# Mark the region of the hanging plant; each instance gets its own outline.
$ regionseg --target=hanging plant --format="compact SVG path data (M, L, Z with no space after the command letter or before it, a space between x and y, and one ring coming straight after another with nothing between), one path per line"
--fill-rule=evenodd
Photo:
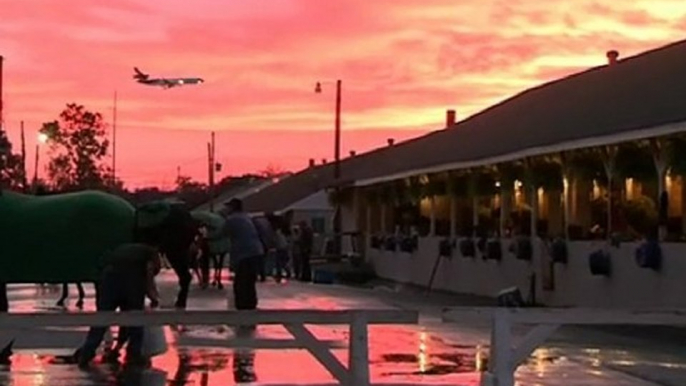
M584 180L596 180L603 181L606 177L603 162L598 151L591 149L582 149L566 152L564 156L565 160L565 166L571 173L575 177Z
M423 185L419 178L420 177L410 177L408 183L408 188L407 188L409 200L415 203L420 201L423 197L424 194L423 189Z
M524 167L521 162L517 161L502 163L497 165L496 168L499 179L501 190L505 191L510 192L514 189L514 182L517 180L524 180Z
M481 196L488 196L496 194L498 192L498 188L496 186L497 179L495 173L488 171L484 170L480 170L473 175L473 191L476 195Z
M447 183L445 180L439 179L434 178L429 180L428 184L425 185L424 194L426 195L423 197L442 196L447 194Z
M469 196L470 190L470 176L467 174L461 173L463 174L459 174L451 176L451 192L454 197L463 198Z
M652 154L650 150L647 146L634 142L619 145L615 159L615 172L617 177L622 179L631 178L644 182L655 181L657 177L655 166Z
M667 161L671 172L677 175L686 176L686 139L682 137L674 137L667 139L666 153L667 157Z
M397 180L393 182L393 196L397 204L402 205L411 202L408 192L407 184L405 180Z
M527 171L530 182L534 184L537 188L541 187L547 190L551 190L558 191L563 189L562 167L559 163L544 159L540 159L531 162Z

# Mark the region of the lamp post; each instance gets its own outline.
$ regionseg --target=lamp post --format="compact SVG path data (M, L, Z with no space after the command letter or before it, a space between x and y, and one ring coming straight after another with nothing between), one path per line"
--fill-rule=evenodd
M34 176L33 178L34 186L37 184L38 180L39 154L40 154L40 144L46 144L49 138L46 133L39 133L38 136L38 141L36 145L35 154Z
M342 222L340 200L340 182L341 177L340 168L340 156L341 134L341 104L342 84L342 80L337 80L336 85L335 125L334 148L334 192L336 199L336 205L334 215L334 253L337 257L341 255L341 238ZM317 82L315 89L315 93L322 93L322 82Z

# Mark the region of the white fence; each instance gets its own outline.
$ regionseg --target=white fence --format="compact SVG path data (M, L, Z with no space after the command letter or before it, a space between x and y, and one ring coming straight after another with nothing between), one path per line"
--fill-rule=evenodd
M444 311L442 319L446 322L463 323L469 320L481 320L488 319L492 321L490 354L488 368L482 377L481 386L514 386L514 374L517 368L547 339L563 324L573 325L686 325L686 310L663 311L649 310L594 309L573 308L565 309L469 308L451 308ZM529 324L534 326L516 345L512 336L512 327L516 324Z
M368 325L399 324L417 324L419 315L413 311L387 310L353 310L331 311L297 310L257 310L255 311L151 311L62 313L21 313L0 315L0 329L60 327L132 325L136 326L185 325L227 325L234 326L283 325L292 335L294 339L260 339L240 337L222 342L215 340L205 339L196 343L207 346L261 349L306 349L324 366L341 385L356 386L370 386L368 343ZM336 342L318 340L306 327L306 325L349 325L349 360L346 368L331 352L331 348L337 347Z

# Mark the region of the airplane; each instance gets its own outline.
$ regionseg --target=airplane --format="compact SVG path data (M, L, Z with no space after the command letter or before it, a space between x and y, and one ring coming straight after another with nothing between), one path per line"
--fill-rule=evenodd
M149 75L142 72L136 67L134 67L135 75L134 73L133 78L139 83L147 85L156 86L160 86L165 89L186 85L191 85L204 83L204 80L201 78L150 78Z

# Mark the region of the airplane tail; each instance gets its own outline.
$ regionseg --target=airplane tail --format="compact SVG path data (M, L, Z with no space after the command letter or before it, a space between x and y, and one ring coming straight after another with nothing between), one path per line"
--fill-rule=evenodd
M142 72L136 67L134 67L135 74L134 74L133 78L139 80L147 80L149 76L149 75Z

